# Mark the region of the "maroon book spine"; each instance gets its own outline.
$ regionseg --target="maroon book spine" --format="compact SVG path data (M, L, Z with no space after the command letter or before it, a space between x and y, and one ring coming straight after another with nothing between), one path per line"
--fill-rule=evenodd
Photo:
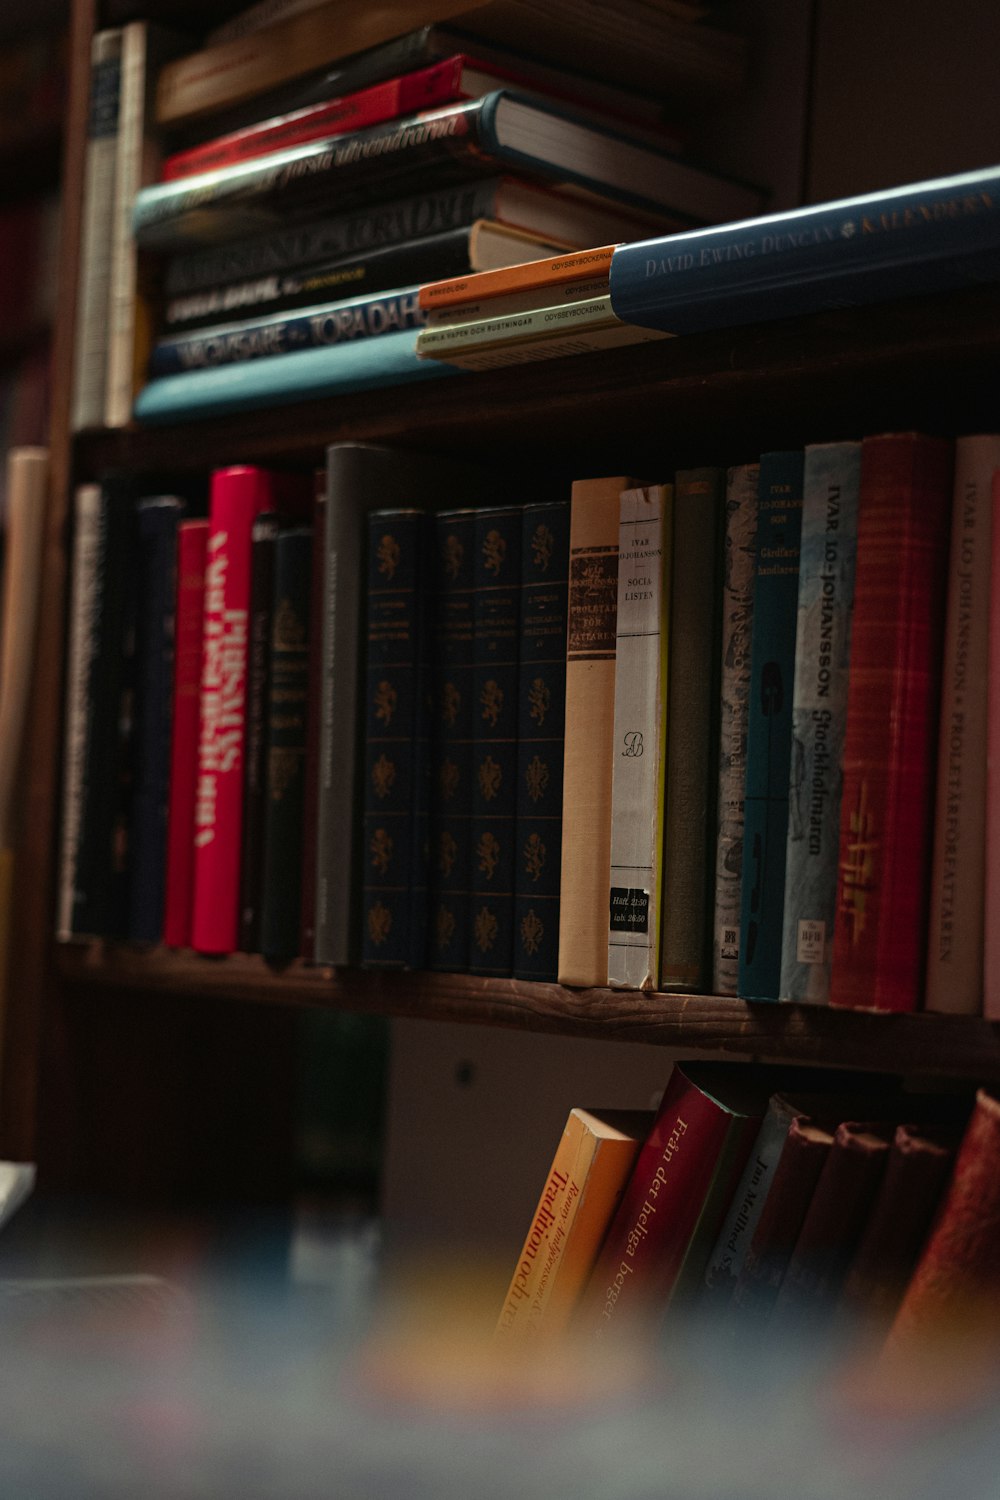
M997 1244L1000 1225L1000 1101L980 1089L939 1212L890 1330L886 1353L898 1356L912 1345L969 1328L995 1332L1000 1321L1000 1251Z
M750 1111L743 1098L738 1104L717 1099L702 1086L700 1070L674 1067L652 1130L643 1147L592 1274L582 1308L581 1326L603 1336L623 1330L633 1335L649 1326L645 1319L663 1312L670 1300L710 1195L725 1210L756 1136L767 1098ZM714 1240L717 1223L711 1231L706 1256Z
M190 946L194 863L194 818L198 767L205 571L209 523L206 519L181 522L178 531L177 588L173 697L168 808L163 941L169 947Z
M915 1125L902 1124L897 1127L879 1193L845 1280L842 1302L843 1310L864 1323L868 1332L887 1328L898 1306L921 1251L943 1191L954 1156L954 1144Z
M867 438L863 444L854 607L839 842L838 892L830 1004L883 1011L912 1011L922 996L942 634L954 450L950 442L917 434L894 434Z

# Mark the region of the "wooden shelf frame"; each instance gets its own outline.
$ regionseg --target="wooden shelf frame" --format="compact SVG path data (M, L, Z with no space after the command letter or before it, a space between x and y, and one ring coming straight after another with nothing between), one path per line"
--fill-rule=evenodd
M559 985L461 975L315 967L296 961L276 969L256 955L205 956L162 948L146 949L96 940L56 945L55 966L63 983L92 997L101 989L278 1006L307 1006L393 1016L491 1026L600 1040L649 1043L687 1052L928 1076L943 1075L1000 1080L1000 1026L975 1018L925 1015L878 1015L813 1006L755 1004L729 997L596 989L571 990Z

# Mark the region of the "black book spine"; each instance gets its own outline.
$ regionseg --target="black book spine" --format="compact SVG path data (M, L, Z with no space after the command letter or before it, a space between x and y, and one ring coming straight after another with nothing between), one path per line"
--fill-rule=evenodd
M522 506L485 508L476 515L474 559L475 573L473 696L473 758L471 852L470 972L495 976L510 976L513 964L514 852L516 805Z
M433 570L435 606L432 681L433 742L432 747L432 808L430 838L430 913L428 967L445 972L464 972L468 965L469 944L471 816L472 808L472 707L475 514L471 509L436 514Z
M261 860L267 787L266 762L266 719L269 687L271 626L274 586L275 550L281 523L274 512L262 512L254 521L252 531L250 612L248 624L249 636L247 665L241 862L239 947L242 952L258 952L260 935Z
M520 658L518 697L518 759L513 974L520 979L556 982L558 964L569 549L569 506L566 501L526 506L523 514Z
M267 704L266 787L261 888L260 949L267 958L281 960L292 958L299 949L308 703L312 529L300 526L279 535L275 544L273 601L270 636L270 665Z
M310 593L306 755L304 770L303 840L301 876L299 954L308 961L312 961L315 947L316 917L316 869L318 838L318 816L322 687L322 660L326 518L326 475L321 470L316 476L317 488L313 513Z
M368 519L368 623L365 680L365 758L361 952L367 967L422 968L426 949L428 781L429 757L427 590L429 519L422 510L377 510Z
M285 224L265 234L243 237L234 243L178 253L167 261L164 278L165 296L171 300L238 282L254 281L307 266L357 262L378 248L395 246L471 225L476 219L495 217L497 179L451 186L374 204L360 210L301 223Z
M137 623L134 785L130 832L131 862L128 934L133 941L155 943L162 937L172 709L178 524L187 510L184 501L170 495L140 500L136 518L139 614Z

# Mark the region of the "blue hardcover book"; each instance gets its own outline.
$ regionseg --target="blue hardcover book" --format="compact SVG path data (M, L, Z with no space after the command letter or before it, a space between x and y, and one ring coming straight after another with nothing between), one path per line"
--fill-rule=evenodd
M780 988L788 800L802 502L803 455L802 451L764 453L760 462L756 564L744 816L738 992L743 998L777 1000Z
M514 852L516 810L522 506L489 507L476 513L474 529L474 576L473 757L471 847L470 972L506 977L512 973L515 863Z
M332 347L399 330L422 328L427 316L418 303L418 285L386 292L358 296L232 322L221 323L157 340L150 360L149 371L151 378L277 356L308 349Z
M132 803L129 842L131 853L128 935L134 941L156 943L162 934L173 689L174 627L176 596L177 528L186 513L186 502L174 496L159 496L141 500L137 505L135 570L138 576L138 607L136 649L136 688Z
M556 982L558 960L569 549L569 503L561 501L525 506L522 516L521 563L522 572L520 652L518 699L518 769L515 838L514 976L519 979Z
M842 773L841 758L846 721L861 455L860 442L841 442L807 447L805 457L793 707L780 997L787 1000L822 1002L828 1001L837 885Z
M732 467L727 475L723 554L719 706L720 712L719 735L712 990L718 995L737 994L747 734L756 549L759 465L755 463Z
M471 860L474 599L475 595L475 513L469 509L436 514L433 571L435 608L432 651L432 768L431 788L429 968L447 972L464 972L468 967Z
M364 703L365 729L362 912L361 954L365 967L421 968L426 957L430 708L428 618L431 521L426 512L414 509L372 511L368 521L368 621Z
M454 105L280 151L261 158L144 188L137 194L132 223L138 243L152 249L169 249L212 234L219 241L280 223L293 209L301 218L334 202L342 210L418 183L423 189L506 171L559 184L573 184L659 219L666 215L689 222L718 221L758 211L763 204L761 191L671 156L651 145L648 137L576 115L570 108L502 89Z
M621 320L677 334L995 281L1000 247L1000 167L991 167L737 222L633 243L615 251L610 272L611 307Z
M457 368L438 361L419 360L414 350L418 329L403 329L372 339L350 344L297 351L271 359L250 361L162 377L149 383L138 395L134 411L136 421L153 425L186 420L206 420L235 411L250 410L457 373Z

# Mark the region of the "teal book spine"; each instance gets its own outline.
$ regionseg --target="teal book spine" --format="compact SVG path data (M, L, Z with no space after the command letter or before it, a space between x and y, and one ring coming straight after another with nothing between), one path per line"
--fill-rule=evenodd
M312 527L293 527L277 535L274 551L273 590L269 624L269 669L265 722L264 801L260 885L259 950L271 961L286 961L297 954L300 940L310 656L310 596L313 538Z
M780 997L792 1001L825 1003L829 997L837 882L843 745L846 721L861 459L860 442L811 445L805 452L801 545L793 706Z
M670 650L660 969L660 987L664 990L702 991L707 985L711 952L711 905L714 881L716 774L713 748L717 745L720 606L720 545L726 482L725 470L707 467L678 472L675 476L669 642Z
M476 515L474 531L474 573L473 758L471 840L470 972L499 977L512 974L517 761L522 506L487 507Z
M368 522L368 622L364 712L365 719L364 802L361 954L364 967L423 968L426 947L429 693L426 613L429 521L423 510L405 509L372 512Z
M473 658L475 579L475 513L470 509L437 513L435 520L433 568L435 606L432 648L432 751L430 855L430 902L428 967L442 972L464 972L468 967L472 798Z
M768 1107L705 1269L705 1308L718 1312L728 1307L731 1301L780 1159L795 1112L794 1107L780 1093L771 1097Z
M793 690L804 457L802 451L779 451L762 455L760 463L756 565L745 794L738 993L746 999L777 1000L780 989Z
M514 976L523 980L557 981L561 848L569 550L569 503L559 501L527 506L523 510L521 555L522 568L515 849Z
M713 994L737 995L738 979L747 730L754 593L759 465L755 463L732 467L727 474L722 564L717 816L712 977Z
M456 368L439 361L418 359L415 350L417 329L405 329L353 344L302 350L265 360L245 362L163 376L147 384L136 399L134 415L137 422L152 425L187 420L209 420L228 413L253 410L354 391L366 390L458 373Z

